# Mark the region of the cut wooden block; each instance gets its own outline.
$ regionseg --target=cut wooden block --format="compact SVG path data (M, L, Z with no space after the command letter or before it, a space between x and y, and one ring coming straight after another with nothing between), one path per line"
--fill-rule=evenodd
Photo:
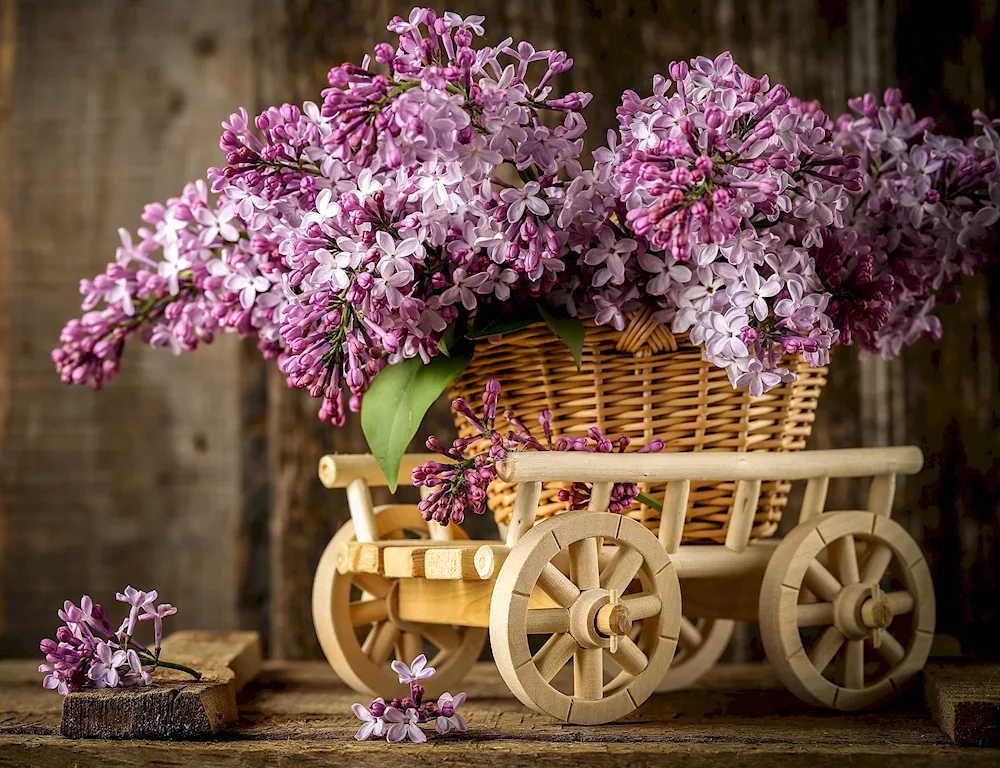
M192 738L218 733L237 719L236 694L260 672L262 655L259 635L255 632L218 633L194 631L174 633L164 641L161 655L165 660L189 666L203 673L199 682L179 671L163 669L156 671L154 686L84 691L69 695L64 699L61 726L61 735L71 738L143 738L147 739Z
M972 746L1000 745L1000 665L937 662L928 664L924 670L924 702L930 715L946 735L957 744Z

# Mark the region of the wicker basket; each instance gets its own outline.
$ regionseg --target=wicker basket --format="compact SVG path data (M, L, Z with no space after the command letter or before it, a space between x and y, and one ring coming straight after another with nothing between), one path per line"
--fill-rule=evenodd
M497 378L503 385L498 412L509 407L531 427L538 411L552 411L554 435L584 434L595 423L608 436L629 435L634 451L656 436L666 441L666 452L697 451L792 451L804 448L827 372L825 368L812 368L800 358L788 358L783 363L799 376L796 382L779 387L756 399L731 387L726 372L701 359L701 349L690 344L686 336L675 337L665 325L652 320L647 310L632 314L623 332L587 323L582 369L578 371L566 346L542 324L503 336L499 343L481 343L470 366L455 383L451 394L477 403L488 379ZM721 544L725 539L735 488L734 483L692 484L682 541ZM764 482L751 538L769 537L775 532L791 485L786 481ZM489 503L498 523L506 524L512 512L516 487L498 480L489 488ZM556 498L561 484L551 483L544 485L537 515L541 519L566 510L567 505ZM642 504L626 513L657 533L659 512ZM463 437L473 434L472 427L461 416L455 421ZM656 498L662 498L663 484L641 487Z

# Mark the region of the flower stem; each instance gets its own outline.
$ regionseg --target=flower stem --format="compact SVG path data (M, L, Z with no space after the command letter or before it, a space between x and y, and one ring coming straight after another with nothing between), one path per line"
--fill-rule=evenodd
M636 498L639 502L648 506L662 513L663 509L662 503L653 498L641 490Z
M152 657L147 657L140 660L144 662L149 662L159 667L172 669L187 673L197 680L201 680L202 674L196 670L181 664L159 660Z

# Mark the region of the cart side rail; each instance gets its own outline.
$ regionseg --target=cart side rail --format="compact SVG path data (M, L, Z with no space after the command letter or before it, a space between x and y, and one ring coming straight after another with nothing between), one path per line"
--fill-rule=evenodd
M815 450L785 453L771 452L704 452L641 454L636 453L610 454L575 452L534 452L512 453L497 466L500 477L507 482L671 482L688 480L716 481L803 480L815 478L855 478L888 475L910 475L919 471L923 463L922 452L915 446L882 448Z
M370 487L386 486L387 482L375 457L371 454L328 454L320 459L318 471L320 481L327 488L346 488L355 480L363 480ZM412 469L431 460L446 463L447 459L439 454L429 453L404 454L400 464L397 480L400 485L412 486Z

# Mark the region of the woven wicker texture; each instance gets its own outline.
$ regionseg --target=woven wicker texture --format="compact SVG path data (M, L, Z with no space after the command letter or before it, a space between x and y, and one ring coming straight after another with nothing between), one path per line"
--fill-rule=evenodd
M685 334L675 338L666 326L652 320L647 310L632 314L624 331L587 323L582 368L578 371L566 345L541 324L506 335L497 343L479 342L472 363L454 385L450 396L467 398L476 409L487 380L497 378L503 386L498 414L508 407L540 436L536 415L543 410L552 411L554 436L585 434L588 427L598 425L607 436L627 435L633 440L629 450L636 450L657 436L665 441L667 452L698 451L801 451L811 430L818 399L826 379L826 368L811 368L800 357L783 361L799 378L754 399L745 391L734 391L724 371L701 359L701 349L690 344ZM692 483L683 536L684 543L722 543L725 539L735 487L735 483ZM774 534L791 485L785 482L764 482L751 538L767 537ZM489 488L489 505L499 523L506 524L512 511L517 486L497 480ZM566 484L546 483L536 515L541 519L567 510L567 504L557 500L557 492ZM635 505L627 514L657 533L660 513L645 505ZM642 490L661 500L665 485L641 485ZM461 416L456 420L461 436L471 436L475 431Z

